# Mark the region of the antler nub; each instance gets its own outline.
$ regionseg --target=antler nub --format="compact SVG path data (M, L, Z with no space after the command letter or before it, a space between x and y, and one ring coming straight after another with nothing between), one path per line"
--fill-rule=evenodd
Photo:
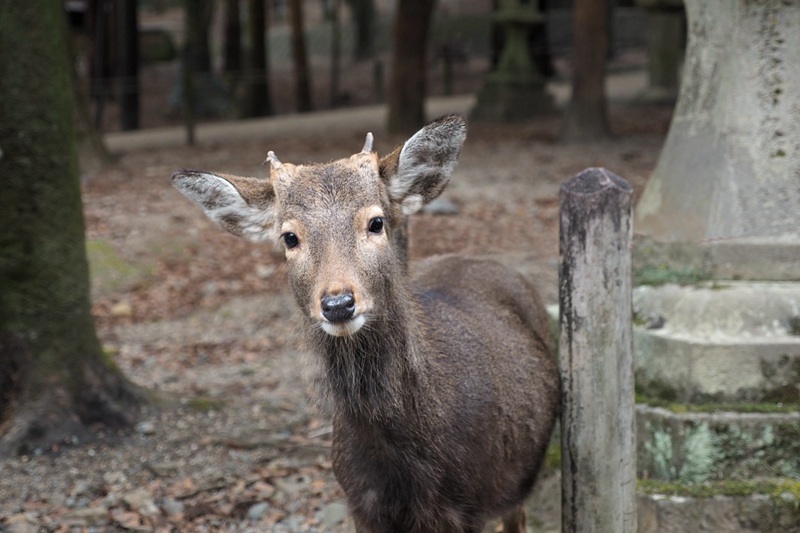
M279 169L282 165L282 164L273 151L269 151L266 159L263 164L270 163L272 169Z
M365 143L363 148L362 149L362 153L371 153L373 150L373 135L370 131L366 135Z

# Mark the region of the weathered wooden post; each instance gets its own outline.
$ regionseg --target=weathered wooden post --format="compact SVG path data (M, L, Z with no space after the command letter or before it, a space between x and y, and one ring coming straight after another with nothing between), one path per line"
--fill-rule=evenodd
M560 369L563 386L562 409L562 533L632 533L636 531L636 460L631 302L631 238L632 188L627 182L604 168L588 168L567 181L560 189Z

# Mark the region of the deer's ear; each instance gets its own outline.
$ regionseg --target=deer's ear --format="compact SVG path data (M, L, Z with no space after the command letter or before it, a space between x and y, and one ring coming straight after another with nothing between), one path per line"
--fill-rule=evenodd
M235 176L192 170L179 170L172 174L172 183L181 193L202 208L206 215L213 221L234 235L256 242L277 239L275 224L276 218L274 189L269 179Z
M466 137L466 124L463 118L457 115L449 115L439 119L424 127L410 138L400 147L380 160L380 171L382 179L386 182L391 199L402 206L403 213L407 215L416 212L424 205L439 196L447 184L456 166L461 149Z

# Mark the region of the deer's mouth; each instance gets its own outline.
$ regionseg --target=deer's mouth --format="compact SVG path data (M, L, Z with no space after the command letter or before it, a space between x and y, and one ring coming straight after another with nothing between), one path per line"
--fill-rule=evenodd
M324 292L319 301L319 307L315 309L313 313L317 316L323 330L331 336L342 337L353 335L361 329L366 322L367 312L370 307L368 299L364 298L359 291L347 290Z
M323 330L330 335L340 337L352 335L359 331L366 322L366 318L364 314L358 314L350 319L336 322L324 321L320 324Z

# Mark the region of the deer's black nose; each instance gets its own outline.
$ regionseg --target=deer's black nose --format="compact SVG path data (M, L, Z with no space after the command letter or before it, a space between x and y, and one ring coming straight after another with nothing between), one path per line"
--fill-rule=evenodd
M340 323L351 319L355 312L355 299L351 292L345 293L333 296L323 296L321 302L322 315L331 323Z

